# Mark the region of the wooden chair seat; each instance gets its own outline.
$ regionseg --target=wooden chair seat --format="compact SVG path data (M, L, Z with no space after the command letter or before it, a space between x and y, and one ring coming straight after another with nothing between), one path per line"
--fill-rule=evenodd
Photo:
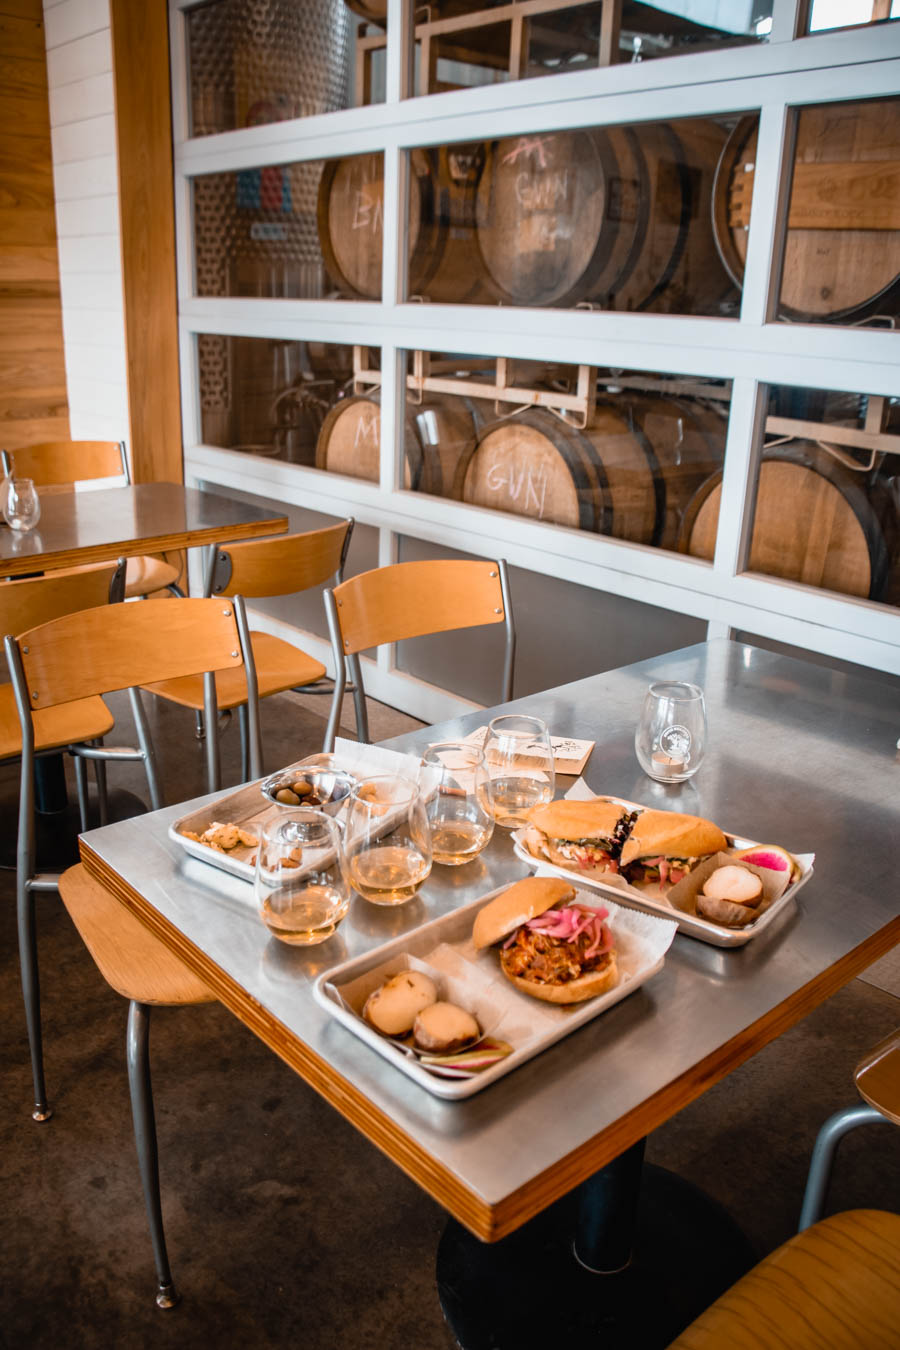
M326 675L326 667L313 657L279 638L266 633L253 631L251 638L260 698L295 687L314 683ZM203 709L203 676L188 676L146 685L148 691L176 704L196 710ZM217 671L215 675L217 702L220 710L233 708L247 702L247 690L244 672L242 667Z
M823 1350L878 1350L897 1344L900 1325L900 1215L874 1210L855 1210L834 1215L799 1233L767 1257L723 1295L671 1344L669 1350Z
M131 598L163 590L173 584L177 583L181 574L179 569L161 558L149 555L126 559L125 598Z
M62 747L104 736L114 727L114 717L100 696L92 696L35 712L33 719L35 735L35 750L40 751ZM3 684L0 688L0 760L20 756L22 749L21 731L12 686Z
M127 999L149 1005L187 1005L214 1002L216 997L201 980L104 887L88 874L83 865L79 864L68 869L59 879L60 895L81 937L104 978L119 993Z
M866 1102L896 1124L900 1124L900 1031L894 1031L869 1052L857 1066L854 1075L855 1087Z

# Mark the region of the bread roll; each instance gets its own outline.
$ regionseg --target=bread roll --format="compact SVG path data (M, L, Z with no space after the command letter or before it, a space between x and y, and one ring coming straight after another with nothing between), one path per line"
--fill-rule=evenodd
M438 993L435 983L426 974L408 969L392 976L369 996L363 1008L363 1018L382 1034L390 1036L404 1036L412 1030L417 1016L422 1009L436 1002Z
M413 1029L414 1044L420 1049L434 1053L448 1054L474 1043L481 1038L481 1029L476 1019L472 1014L450 1002L437 1001L424 1008L416 1017Z

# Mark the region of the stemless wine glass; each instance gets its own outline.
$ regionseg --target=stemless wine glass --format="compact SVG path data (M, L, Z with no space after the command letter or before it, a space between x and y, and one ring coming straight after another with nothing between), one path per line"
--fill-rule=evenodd
M357 784L349 798L344 846L345 874L351 886L364 898L378 905L398 905L410 900L430 873L432 865L431 839L419 785L403 776L382 775L371 777Z
M550 735L546 723L539 718L513 714L497 716L489 724L485 747L485 754L490 775L489 794L490 809L496 823L506 828L516 828L525 822L532 807L553 801L555 789L555 773Z
M434 862L446 865L462 865L474 858L484 849L492 837L494 824L487 793L488 774L482 749L467 742L445 742L430 746L423 758L422 786L425 796L425 810L430 829Z
M658 682L650 685L644 699L641 715L635 733L635 751L642 768L651 777L660 782L683 782L692 776L700 766L705 748L707 725L705 702L702 689L695 684L676 682Z
M32 479L13 476L6 481L6 496L2 507L4 518L13 530L24 532L33 529L40 519L41 509L39 497Z
M314 808L298 808L288 815L282 815L267 824L262 831L258 847L254 888L261 919L276 937L290 944L308 946L323 942L333 934L349 908L350 890L342 864L343 848L340 828L335 820Z

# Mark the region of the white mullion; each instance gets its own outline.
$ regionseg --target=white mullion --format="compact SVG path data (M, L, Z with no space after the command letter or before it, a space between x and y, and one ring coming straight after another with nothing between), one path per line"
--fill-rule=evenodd
M198 355L198 343L196 335L182 329L179 333L179 359L181 378L182 437L184 446L192 446L202 440L202 413Z
M412 0L387 0L386 98L388 106L401 103L409 98L411 93L413 30L413 19Z
M714 567L717 575L731 577L742 570L749 552L749 538L752 527L752 505L759 451L766 408L767 390L753 380L744 378L733 381L716 541Z
M790 42L801 36L804 31L808 0L774 0L772 11L772 25L770 35L770 43Z
M900 612L868 600L845 597L758 574L729 575L700 560L576 529L552 526L524 517L411 492L383 493L376 484L271 460L254 461L242 453L200 446L189 449L187 459L201 477L338 516L350 513L361 523L469 552L500 552L519 567L542 570L570 581L574 573L583 584L707 617L727 617L727 605L738 602L758 610L772 609L800 620L813 617L817 623L900 647Z
M399 553L399 537L392 529L380 528L378 538L378 567L393 566L398 561ZM376 665L380 672L387 674L393 672L396 667L396 643L387 643L380 646L376 652Z
M742 294L741 323L762 325L775 318L781 279L781 270L793 166L793 115L783 103L764 105L761 111L753 183L753 191Z
M353 511L359 520L417 538L472 552L481 547L507 558L511 565L571 581L575 561L580 584L705 620L741 628L900 674L900 616L869 602L806 591L789 582L758 577L727 578L718 589L698 590L672 582L674 555L658 554L658 576L651 578L586 561L584 557L510 541L503 526L516 518L486 511L478 514L494 518L497 525L483 533L471 528L442 530L428 525L424 509L412 520L402 520L386 510L374 522L365 521L365 512ZM246 474L221 471L191 456L191 468L199 479L271 496L271 483L248 483ZM339 515L341 505L320 505L305 492L285 491L279 493L281 499ZM547 527L536 526L529 533L547 533ZM561 531L564 536L578 536L578 531ZM711 577L713 569L698 567Z
M390 343L384 343L381 348L382 376L380 391L380 406L381 448L379 483L382 492L391 493L402 488L404 471L405 375L406 353Z
M378 304L374 302L195 297L180 304L181 323L199 332L283 338L316 336L320 340L372 346L373 334L389 334L396 346L546 360L549 343L556 361L725 378L747 375L772 383L791 383L814 388L856 389L860 392L890 396L900 393L896 334L885 330L776 322L764 325L713 317L435 304ZM849 386L836 381L837 376L855 381Z
M176 5L170 0L169 13L169 39L173 142L177 145L186 140L190 132L189 99L189 77L187 47L186 18Z

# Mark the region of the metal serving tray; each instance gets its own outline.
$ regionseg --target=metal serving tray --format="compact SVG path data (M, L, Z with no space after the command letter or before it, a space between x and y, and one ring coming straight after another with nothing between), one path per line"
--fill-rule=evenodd
M201 835L213 822L238 825L258 836L263 826L292 808L271 803L261 793L262 779L248 784L174 821L168 830L168 837L193 857L252 883L255 875L255 848L240 846L226 852L220 852L184 836L184 829ZM404 773L415 778L420 762L419 757L338 738L333 759L350 773L360 777L375 776L381 773ZM314 767L322 761L322 755L313 755L283 767L283 771Z
M653 897L614 874L607 881L560 867L544 858L536 858L522 843L525 831L520 828L512 836L515 855L534 869L561 876L579 886L585 886L650 913L666 917L676 922L679 931L715 946L725 948L741 947L764 932L813 875L814 854L793 855L801 868L801 876L761 913L757 919L741 928L729 928L695 914L687 913L675 907L662 897ZM741 850L757 846L759 842L723 831L730 848ZM611 796L598 795L597 799L620 805L630 811L650 809L642 804ZM588 800L579 796L576 800Z
M509 885L505 885L417 929L321 974L314 987L315 1000L329 1013L396 1068L431 1093L445 1099L462 1099L477 1093L638 989L661 968L676 931L674 922L604 900L617 949L619 981L613 990L581 1004L562 1006L542 1002L518 991L502 974L493 949L477 952L471 942L472 922L480 909ZM471 1011L491 1034L512 1044L514 1052L485 1070L466 1079L441 1077L367 1024L360 1015L367 993L404 966L408 957L434 977L441 992ZM597 905L597 896L585 891L577 897L582 903ZM341 990L353 986L352 1001L345 1001Z

